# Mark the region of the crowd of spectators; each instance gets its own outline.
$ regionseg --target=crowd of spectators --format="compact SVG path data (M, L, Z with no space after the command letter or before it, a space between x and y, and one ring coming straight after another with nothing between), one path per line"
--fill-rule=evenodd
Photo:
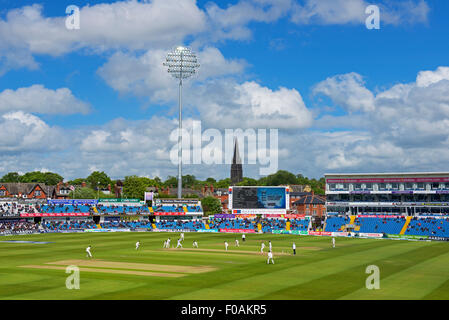
M0 233L5 233L12 232L12 233L16 232L33 231L38 231L40 227L36 224L31 222L21 221L0 221Z
M426 218L418 218L414 217L410 222L405 233L405 234L416 235L438 236L443 237L449 237L449 218L445 218L437 219L428 217Z
M22 213L34 213L36 212L35 205L33 204L22 204L17 202L11 201L1 201L0 204L0 216L7 217L20 215Z
M111 215L128 214L135 214L140 215L145 214L149 214L149 210L147 206L138 206L116 205L106 205L98 204L96 207L97 211L101 214L106 215L113 214Z
M68 230L89 229L96 229L97 225L92 221L47 221L43 223L42 224L43 228L47 230L55 231L64 230Z

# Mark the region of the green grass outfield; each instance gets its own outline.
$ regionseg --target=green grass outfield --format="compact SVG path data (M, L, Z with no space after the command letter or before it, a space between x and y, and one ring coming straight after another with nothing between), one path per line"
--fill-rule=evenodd
M126 233L103 233L49 234L0 237L0 299L206 299L426 299L449 299L449 243L336 238L337 247L333 250L330 237L259 234L248 234L246 243L242 243L240 235L230 234L185 233L184 247L189 250L162 249L163 241L170 236L174 245L180 233L130 232ZM119 273L80 271L80 290L68 290L65 285L66 280L65 265L58 269L40 269L20 266L29 265L49 266L49 262L68 260L78 260L87 261L85 249L91 243L95 261L181 266L178 271L162 270L168 274L175 274L181 277L167 277L120 274L123 270L132 272L135 268L117 268ZM369 290L364 287L368 276L365 272L367 265L377 265L380 270L380 290ZM272 240L275 264L266 265L266 256L259 255L261 240ZM203 273L184 273L182 266L211 266L216 270ZM40 241L53 242L48 244L34 244L4 243L11 240ZM191 250L193 239L198 239L199 249L209 249L209 251ZM292 252L291 245L294 240L297 245L297 256L285 255ZM230 243L229 252L224 251L224 239ZM136 252L134 243L141 240L141 249ZM240 248L235 248L234 241L237 237L240 241ZM99 267L100 271L110 267Z

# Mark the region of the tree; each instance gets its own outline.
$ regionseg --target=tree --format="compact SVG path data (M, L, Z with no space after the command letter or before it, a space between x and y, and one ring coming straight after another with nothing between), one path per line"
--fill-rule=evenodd
M258 180L252 178L244 177L243 178L241 182L236 185L241 186L255 186L259 185L259 184Z
M91 188L95 190L99 187L104 188L105 188L110 184L113 182L105 172L93 171L86 179L86 180Z
M171 176L170 175L164 183L164 186L169 187L177 187L178 182L177 181L177 177Z
M210 196L209 196L202 199L201 202L203 209L203 210L206 215L217 214L221 213L222 211L220 200L214 197Z
M44 183L47 185L57 185L58 183L63 181L63 177L58 174L50 172L46 172L45 174L44 172Z
M195 176L191 175L186 175L182 176L182 185L185 186L190 186L194 187L196 183L196 179Z
M229 178L224 178L226 179L219 180L215 185L216 188L228 188L231 184L231 179Z
M269 186L277 186L282 185L297 184L298 180L296 176L292 173L284 170L280 170L275 173L268 176L267 177L266 185Z
M72 180L68 181L69 184L72 185L83 185L81 184L87 180L83 178L79 178Z
M144 177L139 177L135 175L131 176L126 176L124 181L123 184L123 193L126 198L134 198L143 200L144 196L144 193L148 187L152 186L152 180L148 178Z
M205 182L209 184L215 184L216 182L216 180L214 178L210 177L206 179Z
M82 199L96 199L97 197L97 192L91 188L87 187L83 187L85 188L78 188L74 191L71 191L68 196L69 198Z
M157 185L157 186L161 186L163 183L161 179L157 176L152 180L154 180Z
M44 173L39 171L36 171L32 172L28 172L21 176L20 177L20 182L29 183L44 183L47 185L55 185L59 183L61 181L63 181L63 177L58 174L50 172L46 172Z
M20 182L20 175L16 172L11 172L6 174L1 178L1 182L8 183L15 183Z

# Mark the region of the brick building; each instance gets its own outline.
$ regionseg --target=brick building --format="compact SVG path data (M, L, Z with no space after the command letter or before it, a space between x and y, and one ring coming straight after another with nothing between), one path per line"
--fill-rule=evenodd
M325 216L326 212L326 208L325 204L326 204L325 196L319 195L315 195L313 191L305 194L293 203L292 210L293 211L298 214L303 214L320 217Z

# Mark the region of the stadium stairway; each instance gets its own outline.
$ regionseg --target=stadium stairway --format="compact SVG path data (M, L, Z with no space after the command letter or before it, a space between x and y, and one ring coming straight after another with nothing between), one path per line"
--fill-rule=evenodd
M352 215L350 216L350 220L349 224L352 225L354 224L356 217L356 215Z
M413 217L409 216L405 218L407 219L406 220L403 227L402 228L399 234L402 235L404 235L409 225L412 218Z

